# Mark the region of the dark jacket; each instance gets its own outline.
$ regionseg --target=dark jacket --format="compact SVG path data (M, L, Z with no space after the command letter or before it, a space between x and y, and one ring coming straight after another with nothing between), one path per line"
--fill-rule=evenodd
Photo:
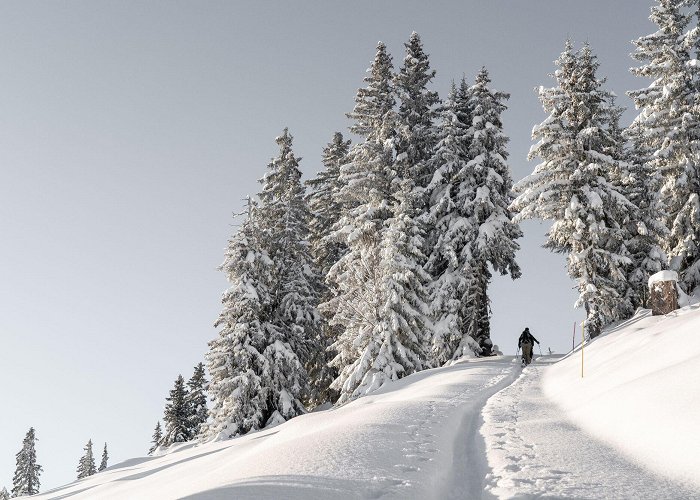
M527 329L520 335L518 343L518 347L522 347L522 344L526 342L531 343L534 347L534 343L540 344L539 343L539 341L530 333L528 329Z

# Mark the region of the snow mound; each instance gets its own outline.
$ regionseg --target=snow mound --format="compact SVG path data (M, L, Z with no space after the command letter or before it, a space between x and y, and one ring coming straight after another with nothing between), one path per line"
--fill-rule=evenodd
M663 316L652 316L649 310L640 310L632 319L613 326L585 347L583 355L584 377L581 377L581 353L579 349L550 368L544 373L543 386L545 395L559 406L574 423L637 463L657 473L695 487L700 486L700 434L698 427L700 420L700 306L692 305Z
M678 282L678 276L677 272L669 270L664 270L650 276L648 282L648 286L651 288L654 284L658 282L671 281Z

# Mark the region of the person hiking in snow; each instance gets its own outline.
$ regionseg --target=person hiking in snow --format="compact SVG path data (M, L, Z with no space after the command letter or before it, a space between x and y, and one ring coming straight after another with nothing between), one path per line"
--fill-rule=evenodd
M533 348L535 343L539 344L539 342L530 332L527 326L520 336L518 342L518 346L522 351L522 364L526 365L530 364L532 360Z

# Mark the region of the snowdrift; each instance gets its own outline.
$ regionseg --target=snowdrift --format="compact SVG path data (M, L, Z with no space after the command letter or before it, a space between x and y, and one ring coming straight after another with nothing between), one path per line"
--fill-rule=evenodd
M584 348L584 378L581 377L581 351L577 350L546 371L543 381L545 395L563 409L569 419L592 435L616 449L631 460L659 473L695 487L700 485L700 306L694 304L664 316L652 316L649 310L640 310L632 319L613 326Z
M186 444L161 456L136 458L109 468L101 473L34 497L44 499L157 500L178 498L208 500L233 498L242 499L281 498L287 499L406 498L469 498L481 492L485 463L482 450L468 439L476 439L480 410L489 397L514 380L520 370L509 359L497 357L478 360L466 360L449 367L414 374L340 408L300 416L280 425L231 440L198 445Z

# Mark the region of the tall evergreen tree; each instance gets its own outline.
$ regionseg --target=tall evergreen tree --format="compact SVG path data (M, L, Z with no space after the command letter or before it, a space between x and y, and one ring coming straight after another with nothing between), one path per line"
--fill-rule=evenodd
M635 75L651 79L652 83L647 88L629 92L640 112L635 121L640 130L640 141L654 154L648 161L652 168L662 174L661 196L667 216L666 223L668 230L663 245L671 260L671 267L680 272L682 282L690 293L700 284L700 160L700 122L698 65L693 62L698 45L697 18L686 7L697 2L669 0L657 0L649 19L658 26L658 31L634 41L636 49L632 57L643 64L632 70Z
M168 398L166 398L167 403L165 407L164 415L165 431L162 441L162 446L169 446L175 443L185 442L192 438L189 428L188 418L189 414L188 410L186 385L183 376L179 374Z
M16 469L13 478L12 496L33 495L39 493L40 485L40 475L43 470L41 466L37 464L37 460L35 446L37 439L35 435L35 431L32 426L27 433L23 441L22 448L16 455Z
M341 168L342 187L339 198L347 208L332 234L347 246L347 251L329 272L329 279L337 288L337 294L322 307L332 316L331 324L342 325L344 330L332 346L338 354L331 363L340 371L332 386L340 392L339 402L344 402L378 388L387 381L402 377L422 368L420 348L411 336L417 318L412 311L393 309L391 295L408 282L400 284L401 280L409 280L411 286L417 276L402 276L400 281L391 281L392 269L409 264L396 253L402 244L410 251L415 237L420 235L412 232L411 223L406 225L408 241L391 243L386 238L393 221L395 234L398 227L407 223L401 209L401 182L395 182L395 163L396 119L391 56L387 54L385 45L380 43L366 79L367 86L358 90L354 110L348 116L355 121L350 130L362 138L350 151L348 163ZM405 289L408 308L415 304L409 304L416 289ZM400 323L406 321L400 327L387 321L387 314ZM413 259L418 255L402 255Z
M259 205L250 207L248 218L237 235L231 241L222 267L232 285L224 295L224 308L216 324L222 327L219 337L210 343L208 362L211 379L209 390L214 404L211 412L213 422L203 430L204 437L232 437L266 425L279 423L305 412L301 398L311 399L307 373L304 365L310 363L321 342L320 316L317 309L317 282L320 278L312 261L308 246L310 213L305 202L298 157L292 152L292 137L286 129L276 141L280 148L280 154L272 160L263 179Z
M108 467L108 461L109 459L107 447L107 443L105 443L104 446L100 464L98 470L100 472L104 470Z
M654 169L651 162L653 154L646 143L643 128L636 121L623 132L629 146L625 153L628 171L626 176L620 180L628 199L638 208L631 213L626 242L632 263L627 280L632 290L631 301L633 308L645 307L648 294L648 280L650 276L666 268L667 258L662 246L667 237L668 231L663 221L665 220L663 204L659 195L662 182L660 172Z
M406 53L403 64L395 78L394 88L399 100L397 116L396 161L396 168L398 179L411 178L418 188L423 188L430 182L432 175L428 162L436 140L436 133L434 123L438 113L436 107L439 101L438 93L428 90L428 86L435 76L435 71L430 69L429 59L423 48L420 36L414 31L405 45ZM422 210L424 199L417 197L415 203L422 203L417 207Z
M334 293L331 287L324 281L332 266L338 261L345 251L343 243L329 236L334 225L338 223L343 211L343 204L338 200L341 190L340 167L346 162L351 141L345 140L340 132L336 132L331 142L324 148L322 158L323 168L314 179L310 179L306 183L310 191L306 199L312 216L309 225L310 234L309 238L311 255L322 279L318 281L318 296L321 303L330 300ZM313 405L336 400L339 394L330 388L330 384L337 376L337 370L329 364L335 355L330 346L343 329L329 325L330 318L326 317L321 326L321 342L307 365L307 369L315 396L310 402Z
M422 206L420 195L411 179L403 179L395 196L397 202L393 217L387 221L387 227L381 245L381 274L384 278L380 316L383 320L382 330L386 332L382 347L388 352L379 354L374 362L374 368L379 368L379 362L393 364L392 373L382 369L391 381L429 366L427 353L432 336L432 326L429 321L428 288L430 277L423 267L423 263L426 259L423 253L424 241L423 224L419 217Z
M156 450L160 445L161 447L163 437L162 432L160 421L158 421L153 434L151 443L152 445L148 451L148 455L152 455Z
M553 88L541 88L539 94L544 110L551 115L533 130L533 138L539 141L531 149L530 158L539 157L542 161L531 174L514 186L518 196L511 206L518 212L516 219L538 218L554 221L547 237L545 247L567 255L568 274L578 282L579 294L578 306L585 306L587 330L591 337L597 336L606 323L631 315L632 304L620 291L619 281L625 281L631 260L623 253L624 226L635 208L612 181L621 159L611 156L611 152L620 149L611 145L610 122L617 112L612 109L611 94L603 88L604 81L595 76L598 64L587 45L576 54L568 41L564 51L557 61L559 68L555 74L557 86Z
M268 166L268 171L261 181L262 185L258 218L263 243L274 265L273 312L272 321L276 328L268 333L264 354L267 361L265 384L270 390L268 394L268 407L271 412L269 423L287 420L306 411L301 400L309 397L311 389L305 367L317 356L314 351L322 346L320 315L318 309L317 283L320 277L311 258L308 246L310 214L304 198L304 188L301 182L300 159L294 155L292 148L293 138L285 127L282 135L275 139L281 150Z
M188 424L190 437L198 436L202 427L206 422L208 417L207 399L206 392L207 381L205 377L205 371L203 363L199 362L194 368L194 373L187 383L187 390L186 399L188 410Z
M77 470L77 479L82 479L89 476L93 475L97 472L92 447L92 443L91 438L86 445L84 449L85 453L81 458L78 465Z
M520 268L515 259L515 253L520 247L515 241L523 235L517 224L513 222L509 206L512 202L512 177L507 163L508 153L506 147L509 140L503 131L501 115L506 108L504 102L510 95L489 89L490 80L486 68L481 69L469 94L469 107L472 120L470 130L468 167L474 178L474 206L473 211L476 237L472 242L471 288L473 293L471 300L474 309L468 319L467 331L479 344L482 354L487 355L491 354L490 323L490 308L487 288L491 278L489 264L502 275L509 274L513 280L521 276Z
M270 290L274 268L272 262L262 245L256 222L256 212L249 201L248 217L229 242L224 261L219 269L224 272L230 284L222 297L223 309L214 326L220 329L218 337L209 343L207 366L210 377L209 394L213 404L210 413L211 421L202 428L202 435L207 438L230 438L264 426L267 416L267 390L263 381L267 360L263 354L269 332L277 328L268 321L273 298Z
M344 138L342 133L336 132L331 140L323 150L322 155L322 161L323 167L315 178L305 181L310 191L306 198L308 207L312 215L309 225L309 233L310 250L319 273L323 276L327 275L329 270L340 258L345 251L342 243L328 237L343 212L343 205L339 198L342 187L340 173L340 167L347 162L351 141Z
M474 217L475 179L473 169L469 168L472 118L469 106L469 88L464 79L458 89L453 83L449 96L441 108L441 123L439 127L438 141L430 160L433 177L426 190L429 207L427 218L430 227L427 246L430 250L426 267L432 278L431 291L431 315L433 319L433 337L430 356L433 364L440 366L454 357L474 354L481 348L467 331L468 318L473 316L470 288L472 261L472 243L476 238L476 227Z

